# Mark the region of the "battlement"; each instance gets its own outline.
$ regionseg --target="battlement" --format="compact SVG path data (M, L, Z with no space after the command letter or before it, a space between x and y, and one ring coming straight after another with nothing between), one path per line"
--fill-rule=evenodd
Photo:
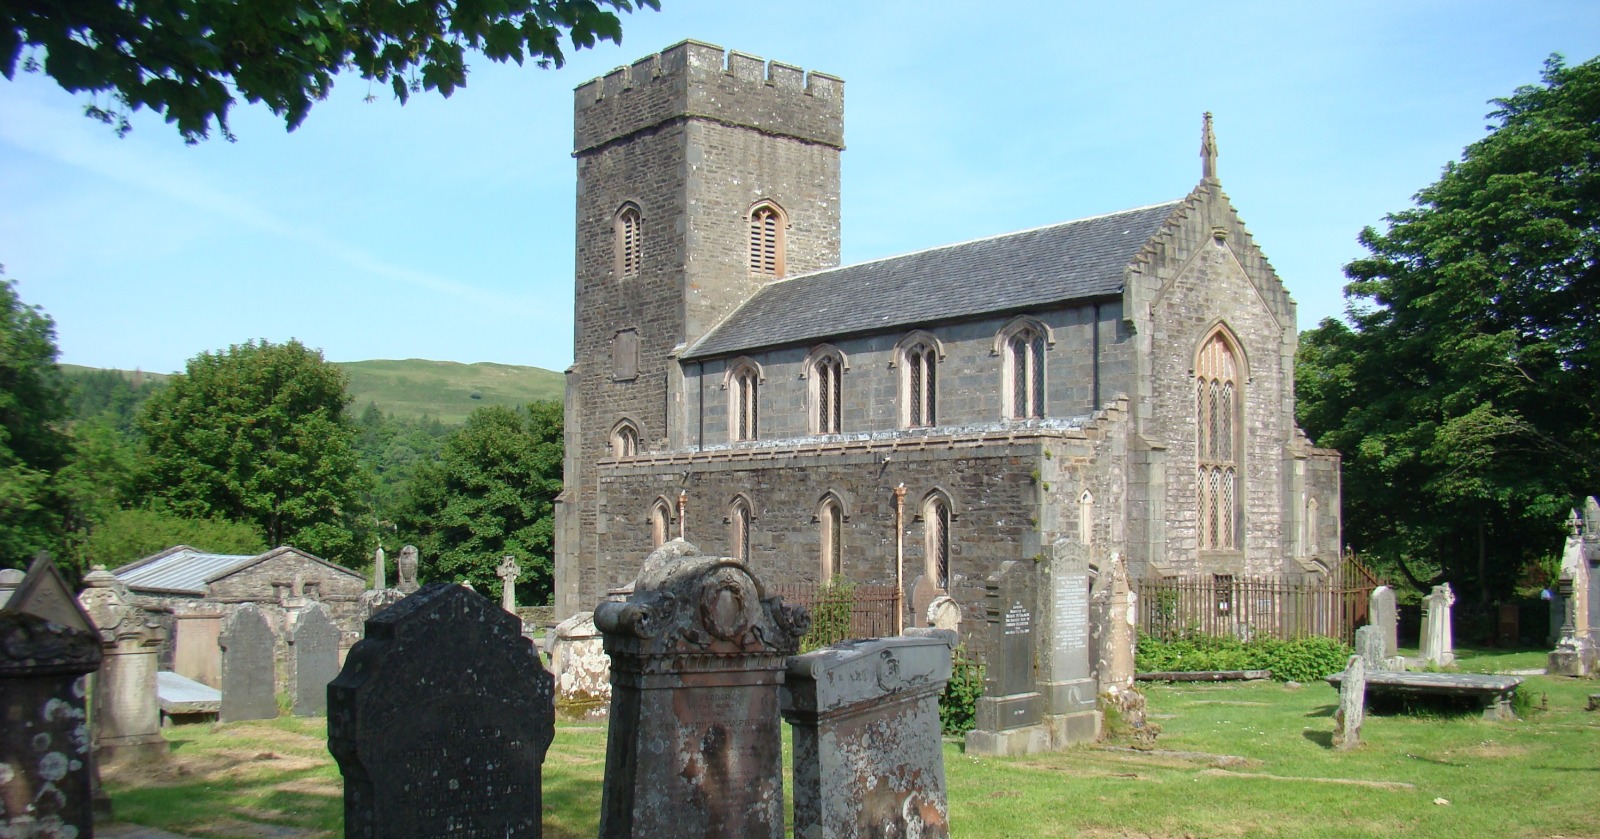
M676 119L700 118L843 149L843 79L696 41L687 40L580 85L575 90L574 153L581 153Z

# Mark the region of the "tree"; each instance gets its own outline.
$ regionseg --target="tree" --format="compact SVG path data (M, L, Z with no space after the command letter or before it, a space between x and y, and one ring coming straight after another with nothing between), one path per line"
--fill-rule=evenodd
M17 295L14 282L0 277L0 567L23 567L38 550L59 551L65 529L68 501L55 485L54 476L68 462L71 452L70 441L60 428L66 414L66 395L56 363L57 353L53 320L36 306L27 306Z
M210 553L256 555L268 548L253 524L212 518L186 518L169 510L136 508L109 512L88 534L79 548L84 568L99 564L115 568L177 545L187 545Z
M229 140L228 114L237 93L250 103L263 103L292 130L304 120L313 103L326 98L339 71L354 70L364 79L388 85L402 103L416 90L436 90L446 97L467 82L466 51L480 52L496 62L534 60L540 67L563 66L562 32L576 49L622 39L619 13L645 7L659 10L659 0L423 0L403 3L356 0L304 0L296 3L238 2L234 0L76 0L66 3L37 0L5 0L0 3L0 72L12 80L18 67L47 74L68 91L96 94L85 114L128 132L128 113L146 106L161 114L191 143L208 137L213 122ZM110 94L110 108L98 104L100 94Z
M347 400L343 371L294 339L284 344L248 342L217 353L201 353L144 404L138 420L148 461L142 483L148 496L161 499L176 513L187 518L214 518L254 524L269 546L291 544L331 560L352 564L363 561L366 473L359 468L354 446L355 430L345 415Z
M552 591L553 503L562 486L562 408L558 402L542 400L517 411L497 405L476 409L461 428L446 441L439 461L418 469L398 519L403 532L415 535L423 562L420 576L429 581L471 581L478 590L497 596L502 585L493 571L504 555L514 555L523 569L527 585L519 585L518 595L529 602L546 602Z
M1352 545L1389 563L1419 587L1440 578L1475 587L1481 605L1511 590L1520 573L1560 546L1562 512L1600 483L1600 238L1600 59L1569 68L1552 56L1539 83L1494 102L1490 132L1416 196L1417 207L1387 216L1387 230L1364 229L1359 240L1371 254L1346 266L1349 326L1330 319L1302 337L1298 382L1300 422L1315 439L1344 453L1345 532Z

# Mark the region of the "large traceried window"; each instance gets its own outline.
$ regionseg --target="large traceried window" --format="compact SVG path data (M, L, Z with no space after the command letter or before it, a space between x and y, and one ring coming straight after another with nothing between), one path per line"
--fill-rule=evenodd
M650 520L653 548L659 548L670 540L671 508L665 499L659 497L653 504L650 511Z
M846 368L843 356L837 349L825 345L814 350L808 358L805 367L810 384L809 389L810 412L809 423L812 434L836 434L842 432L842 377Z
M753 206L749 215L749 269L752 274L774 277L783 277L785 270L785 230L787 222L784 212L777 204L769 201L762 201Z
M641 229L641 215L638 206L630 202L622 205L614 219L614 233L615 269L618 277L629 277L637 275L640 271L642 246Z
M999 337L1004 360L1003 368L1006 417L1014 419L1041 418L1045 416L1046 394L1045 357L1050 342L1048 332L1044 325L1030 318L1020 318L1002 330Z
M930 427L937 424L938 361L942 353L937 341L928 333L915 333L902 341L897 354L901 368L902 424L906 427Z
M824 498L819 506L817 515L820 531L820 561L822 581L827 583L843 575L843 526L844 522L843 507L839 499L831 493Z
M743 496L734 499L730 509L729 520L730 551L733 558L747 564L751 563L750 550L751 505Z
M760 369L754 363L744 358L730 368L726 384L729 395L729 433L731 441L746 441L758 439Z
M949 575L951 548L950 529L952 516L949 499L936 490L924 499L923 510L925 545L925 573L938 589L946 592L949 587Z
M613 429L611 440L613 458L628 458L637 456L640 436L637 426L630 420L625 419L619 422Z
M1220 328L1202 345L1195 368L1195 386L1197 433L1197 492L1199 507L1199 549L1204 550L1238 550L1240 546L1239 464L1241 391L1240 361L1235 346Z

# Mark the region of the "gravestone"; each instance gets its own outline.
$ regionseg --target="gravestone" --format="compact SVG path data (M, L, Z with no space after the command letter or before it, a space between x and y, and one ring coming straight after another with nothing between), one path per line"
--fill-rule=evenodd
M566 716L585 718L606 718L611 696L610 671L610 657L605 653L603 637L595 626L593 612L582 612L567 619L556 626L549 636L548 651L559 709Z
M1585 499L1583 514L1583 533L1582 537L1583 555L1588 565L1589 592L1588 597L1588 624L1590 628L1591 645L1600 651L1600 503L1593 495Z
M924 575L919 575L913 582L911 598L911 605L913 620L922 619L927 620L928 610L935 599L944 594L931 579ZM931 626L931 623L915 624L922 626Z
M1053 748L1059 749L1098 739L1101 718L1097 709L1098 685L1091 668L1089 637L1089 567L1087 546L1068 538L1056 540L1048 570L1050 598L1048 631L1045 635L1044 672L1040 687L1045 703L1046 722L1050 729Z
M1377 627L1384 644L1383 658L1395 657L1398 653L1398 625L1397 606L1394 590L1385 584L1375 588L1369 596L1370 624Z
M933 839L950 836L938 701L951 674L954 633L922 629L928 636L849 641L788 659L782 712L793 728L794 836L808 839L891 836Z
M515 613L516 608L515 593L515 583L522 570L513 556L505 556L497 568L496 573L502 583L501 606L505 611Z
M402 594L410 594L416 592L420 587L417 579L418 567L418 549L412 545L404 545L397 560L397 575L398 579L396 587Z
M611 659L612 694L600 831L605 838L678 836L780 839L784 834L779 691L783 682L786 657L794 653L810 622L805 611L768 596L746 566L733 559L705 557L692 545L678 538L649 554L626 602L601 602L594 615Z
M1361 744L1360 736L1364 718L1364 702L1366 690L1366 670L1364 658L1359 655L1351 655L1348 660L1340 686L1340 702L1334 718L1333 746L1336 750L1345 751L1353 749Z
M926 612L926 627L935 629L959 632L962 619L962 612L958 603L952 598L947 595L941 595L933 600L928 606Z
M325 607L320 604L313 604L295 615L289 636L293 713L297 716L324 716L327 709L327 685L339 674L339 631L330 618Z
M383 548L381 546L375 549L374 560L374 565L373 590L383 590L387 588L386 578L385 555Z
M160 734L160 709L157 682L159 667L159 649L166 636L166 632L145 610L134 604L124 583L100 566L84 577L84 589L78 601L98 629L104 659L93 685L93 732L100 755L106 762L137 762L162 759L167 753L167 744Z
M92 736L85 713L89 677L102 663L101 643L95 630L62 624L20 609L0 608L0 727L0 837L86 837L93 836L94 800Z
M1050 746L1049 730L1043 724L1044 703L1036 682L1035 667L1036 606L1035 601L1034 562L1007 561L986 582L986 612L991 649L986 664L985 690L975 707L975 729L966 736L966 751L971 754L992 755L1030 754L1048 750Z
M34 559L8 600L6 608L33 614L61 625L87 631L93 628L83 609L73 596L71 589L48 553L40 552Z
M222 651L221 662L222 697L218 721L223 722L276 718L278 712L275 691L276 678L274 652L275 638L266 618L258 607L248 602L235 607L224 620L219 642Z
M1372 670L1386 669L1384 650L1384 641L1380 627L1369 625L1358 627L1355 632L1355 645L1356 653L1361 656L1367 669Z
M328 687L329 747L344 777L346 837L537 837L541 836L542 764L554 733L553 685L530 641L521 634L521 620L461 586L434 582L368 621L364 639L353 647L340 674Z
M398 590L393 588L368 590L362 593L358 614L363 624L383 610L401 601L406 596Z
M1585 556L1583 525L1575 509L1571 519L1571 531L1565 544L1557 588L1562 615L1562 621L1555 649L1548 656L1547 671L1552 675L1587 677L1595 667L1596 651L1589 624L1590 568Z
M1449 584L1445 583L1435 587L1423 600L1424 618L1420 655L1423 662L1441 667L1452 666L1454 662L1451 611L1455 598Z
M1135 672L1135 658L1136 594L1130 588L1126 565L1119 553L1113 553L1097 580L1094 599L1096 623L1094 630L1096 675L1100 692L1113 695L1133 688Z

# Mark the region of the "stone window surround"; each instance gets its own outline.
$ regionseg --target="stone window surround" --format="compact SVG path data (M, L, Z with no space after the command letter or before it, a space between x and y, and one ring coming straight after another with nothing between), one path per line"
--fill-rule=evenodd
M1014 318L997 332L992 355L1002 360L1001 369L1002 418L1022 420L1047 417L1047 355L1056 343L1052 329L1038 318L1024 315ZM1022 358L1023 362L1032 361L1037 367L1032 371L1025 371L1025 381L1030 389L1036 387L1041 390L1023 396L1030 409L1019 415L1017 408L1019 401L1017 391L1018 339L1025 339L1024 353L1031 356L1036 349L1040 350L1036 359ZM1041 348L1032 339L1036 336L1043 341Z
M948 591L953 542L950 531L956 519L955 507L945 489L935 487L924 496L916 519L923 523L924 535L924 574L942 591Z
M642 262L642 215L638 204L630 200L622 203L613 216L614 240L614 255L613 266L614 276L621 278L637 276Z
M1243 552L1242 537L1245 531L1242 508L1244 492L1241 484L1245 474L1243 420L1246 393L1245 386L1250 380L1248 358L1235 333L1223 320L1214 321L1203 333L1204 337L1196 344L1189 380L1197 386L1204 377L1221 375L1232 385L1229 435L1232 448L1230 460L1207 459L1202 451L1207 433L1197 397L1195 419L1196 507L1199 514L1196 521L1196 541L1199 551L1206 556L1237 556ZM1221 529L1213 542L1207 527L1208 519L1206 482L1208 469L1232 475L1231 508L1229 515L1231 531ZM1209 369L1205 356L1213 344L1220 344L1232 366L1232 371Z
M1092 492L1086 489L1080 496L1078 502L1079 515L1078 530L1079 542L1085 546L1091 545L1093 538L1093 521L1095 500Z
M672 526L672 506L665 496L658 496L651 504L646 519L651 528L652 540L652 550L660 547L672 538L671 532Z
M629 418L623 418L614 425L610 437L613 457L618 459L636 457L639 453L639 443L642 438L637 424Z
M753 441L759 438L760 387L766 379L758 362L746 357L740 357L730 362L724 375L722 388L728 392L728 441L733 442Z
M842 433L842 420L843 376L849 369L848 357L833 344L822 344L813 349L806 358L802 366L802 378L807 380L808 418L808 432L815 435Z
M729 525L729 553L731 557L747 564L751 563L750 554L751 528L754 521L753 506L748 496L742 493L734 496L729 505L729 513L724 522Z
M823 494L816 505L813 521L818 524L820 581L826 586L836 576L844 577L843 555L845 551L844 526L850 519L842 498L836 491L830 490Z
M752 275L780 278L785 276L786 246L786 237L789 221L786 213L780 205L769 199L763 199L751 205L746 215L749 233L748 269Z
M947 355L943 345L935 335L925 330L914 330L902 338L895 346L892 355L891 368L898 366L901 371L899 378L899 418L901 428L930 427L937 424L937 368ZM925 359L927 371L936 371L932 378L924 374L920 380L920 391L914 394L912 381L915 356L920 355ZM918 400L922 409L920 418L913 408L913 399Z

